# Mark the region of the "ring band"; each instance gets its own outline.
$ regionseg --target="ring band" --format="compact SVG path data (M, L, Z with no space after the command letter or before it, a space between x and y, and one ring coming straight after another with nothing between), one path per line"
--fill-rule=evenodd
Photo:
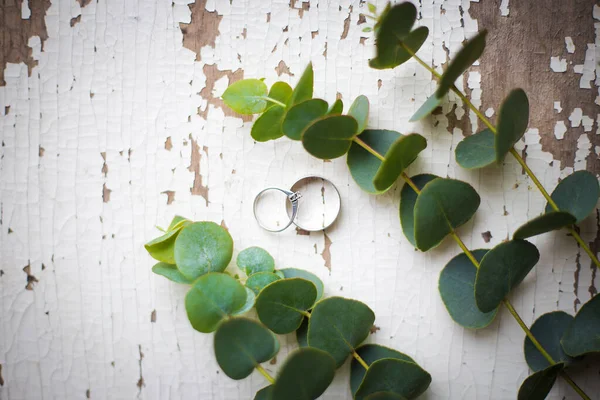
M324 183L329 184L334 190L335 195L337 200L337 207L335 210L335 214L327 224L323 224L319 227L311 227L303 226L298 220L299 214L297 210L296 216L292 219L293 223L299 228L305 231L311 232L315 232L324 230L330 227L336 220L340 212L341 208L341 196L336 186L329 180L323 177L315 175L309 175L303 177L299 179L291 186L290 190L294 192L299 192L299 186L306 181L309 182L313 180L320 180ZM291 216L289 209L288 211L288 215ZM324 191L324 185L321 190ZM292 212L293 215L293 209Z
M253 209L254 216L256 220L260 227L270 232L281 232L288 228L294 221L298 212L298 201L303 195L299 192L293 192L275 187L270 187L264 189L257 194L254 200ZM286 199L291 205L292 210L290 215L288 214L290 218L289 222L283 228L279 229L272 229L263 224L258 217L257 212L257 206L262 195L266 192L272 190L276 190L281 192L286 195Z

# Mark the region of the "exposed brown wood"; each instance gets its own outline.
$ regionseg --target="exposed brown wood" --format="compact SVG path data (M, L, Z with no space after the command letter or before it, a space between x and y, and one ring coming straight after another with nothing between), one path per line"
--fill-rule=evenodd
M201 61L201 49L208 45L214 48L216 38L219 34L219 27L222 17L216 11L210 12L205 9L207 0L196 0L194 4L189 5L191 12L191 22L188 24L184 23L180 23L180 28L183 34L183 46L195 52L197 61Z
M206 120L208 117L209 106L211 105L216 108L221 108L226 116L232 116L241 118L243 121L247 122L252 120L252 115L241 115L236 113L224 104L224 102L213 94L215 83L220 79L225 76L228 78L228 85L244 78L243 70L239 69L233 72L229 70L220 71L215 64L207 64L203 66L203 71L206 77L205 87L200 91L199 95L207 101L206 107L202 110L198 108L198 114Z
M194 178L193 185L190 189L191 195L198 195L203 197L206 202L207 207L209 203L209 190L208 186L203 184L202 176L200 173L200 162L202 156L200 152L200 147L194 139L190 135L190 139L192 143L192 148L190 165L187 169L191 172L194 172ZM205 154L208 154L208 149L205 145L203 148Z

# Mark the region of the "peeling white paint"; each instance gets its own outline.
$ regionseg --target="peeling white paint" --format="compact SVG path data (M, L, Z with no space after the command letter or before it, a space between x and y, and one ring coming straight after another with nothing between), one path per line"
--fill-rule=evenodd
M581 121L582 124L585 132L589 132L591 131L594 124L594 120L586 115L583 115Z
M570 115L568 119L569 119L571 126L571 127L575 128L580 126L581 124L583 113L581 108L575 108Z
M564 138L564 134L567 132L567 128L564 121L559 121L555 123L554 131L554 135L556 139L561 140Z
M491 108L488 108L485 112L486 117L491 118L494 114L494 109L490 107Z
M554 109L558 112L556 113L561 113L562 111L561 102L559 101L554 101Z
M567 69L567 60L559 57L551 57L550 64L550 68L555 72L565 72Z
M572 54L574 53L576 48L572 38L570 36L566 36L568 37L565 37L565 43L566 49L568 53Z
M590 141L587 135L583 134L584 135L580 135L577 141L577 150L575 155L574 170L576 171L581 170L585 170L587 167L587 158L591 151L592 146Z
M509 0L502 0L500 6L500 11L502 16L508 16L510 11L509 8Z

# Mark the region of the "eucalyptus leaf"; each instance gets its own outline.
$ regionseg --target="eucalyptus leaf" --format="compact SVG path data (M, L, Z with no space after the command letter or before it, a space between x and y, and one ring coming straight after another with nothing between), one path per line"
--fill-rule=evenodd
M369 101L367 97L363 95L359 95L354 101L350 107L347 115L353 116L356 121L358 125L356 134L359 134L364 131L367 126L368 122L369 108Z
M502 103L498 114L497 131L495 139L496 162L501 163L504 159L507 153L513 148L514 144L520 140L526 132L529 120L529 104L527 96L522 89L513 89Z
M227 376L236 380L243 379L250 375L256 367L261 363L267 361L275 356L279 349L279 342L273 333L259 323L250 319L238 317L223 322L218 328L214 336L214 348L216 359L220 367Z
M543 370L536 372L525 379L520 388L518 394L518 400L544 400L552 388L558 376L564 367L564 365L560 363L551 366Z
M334 357L337 367L340 367L357 346L366 339L375 319L373 311L365 304L357 301L340 297L330 297L317 303L312 312L308 329L308 345L325 351Z
M171 231L172 230L176 227L178 227L184 224L187 224L184 222L192 222L187 219L187 218L177 215L175 215L172 220L167 229L167 231Z
M573 321L568 327L562 338L561 343L564 350L570 356L575 357L587 354L600 352L600 296L596 295L590 300L584 304L576 315Z
M500 244L491 249L483 258L478 269L475 284L475 298L477 306L482 312L490 312L497 308L505 297L509 294L511 290L521 282L538 261L540 256L538 249L532 244L524 240L512 240Z
M151 257L157 260L169 264L175 264L174 251L175 242L179 234L186 223L180 220L174 223L172 222L167 232L145 244L145 249L147 250Z
M332 106L331 106L327 112L327 115L333 115L342 114L343 110L343 101L340 99L336 99Z
M303 131L313 122L326 114L328 105L327 102L321 99L308 99L293 106L288 110L282 125L282 130L285 135L291 139L296 140L301 140Z
M288 104L291 106L312 98L313 92L313 86L314 76L312 63L309 63L306 68L293 91Z
M152 267L152 270L155 274L163 276L172 281L178 283L186 284L190 284L193 282L187 278L177 269L176 265L166 263L162 262L159 262Z
M450 62L440 80L436 94L437 98L441 98L450 91L455 82L481 55L485 47L485 41L487 33L487 30L483 30L476 35L476 36L469 40Z
M414 210L418 195L409 184L405 184L402 188L400 198L400 203L399 210L400 220L403 232L408 241L415 247L417 247L414 235L415 229L414 220ZM428 182L440 177L430 174L421 174L411 177L412 182L421 190L422 190Z
M233 252L233 241L228 231L216 223L204 221L191 223L182 229L175 242L174 253L175 263L182 274L191 280L210 272L223 272L231 260Z
M222 95L223 102L236 112L240 114L254 114L263 112L267 106L266 98L268 91L266 84L262 80L256 79L246 79L231 83Z
M414 210L415 239L418 249L426 251L436 246L449 234L472 218L480 204L480 198L476 191L467 183L462 181L444 178L440 178L427 183L417 198Z
M245 288L246 292L246 301L244 305L242 308L232 313L232 315L241 315L247 313L254 306L256 298L254 291L247 287Z
M206 333L214 331L222 320L245 307L248 295L245 287L234 278L224 273L208 273L197 279L185 297L185 305L188 318L193 328L201 332Z
M374 185L373 181L382 163L380 160L357 143L353 141L347 156L347 165L354 180L361 189L369 193L376 194L383 193L383 191L377 190ZM366 129L357 137L379 154L385 155L396 140L402 137L399 132L388 130L380 130Z
M332 116L326 116L318 120L309 125L302 135L302 142L305 149L312 155L321 159L333 159L342 156L347 153L357 132L358 127L357 122L353 117L342 115L334 115Z
M404 39L401 44L390 36L386 38L381 38L378 36L376 44L377 48L377 57L369 61L369 67L376 69L387 69L394 68L406 62L412 57L412 53L417 53L427 38L430 30L425 26L421 26L410 32ZM410 52L405 49L410 49Z
M576 217L576 223L580 223L595 210L600 194L600 187L597 179L595 175L587 171L577 171L563 179L554 190L551 197L561 211L565 211ZM554 211L551 205L547 203L546 208L546 212L550 212Z
M498 307L487 313L481 312L477 306L475 300L475 291L474 289L477 271L477 268L465 253L461 253L455 257L445 266L440 275L438 288L443 302L451 317L454 321L465 328L474 329L481 329L487 327L494 319L497 313ZM472 250L472 253L476 260L480 262L488 250L486 249Z
M260 321L274 332L280 334L284 334L292 332L298 329L308 310L314 305L317 294L316 288L314 284L307 280L299 278L291 278L276 281L263 288L256 300L256 308Z
M236 265L249 277L254 274L260 272L273 272L275 267L275 262L272 256L265 250L259 247L250 247L241 251L236 258Z
M276 105L267 109L254 123L251 129L251 137L258 142L262 142L277 139L283 136L282 127L283 120L286 113L283 107Z
M269 386L263 388L258 391L255 395L254 400L271 400L273 385L269 385Z
M320 300L323 296L324 288L323 282L316 275L312 273L302 269L290 268L285 268L275 272L281 273L283 278L301 278L307 280L311 282L315 285L317 292L317 296L315 302Z
M304 318L300 326L296 331L296 337L299 347L307 347L308 345L308 337L307 339L308 330L309 318Z
M513 235L513 239L523 239L527 238L562 228L573 224L576 222L576 218L567 212L557 211L543 214L527 222L516 230Z
M335 363L332 357L325 352L314 348L306 347L292 352L283 365L278 374L271 393L270 400L313 400L318 398L327 388L331 383L335 374Z
M411 134L402 136L393 143L388 151L385 155L385 158L375 176L373 182L374 187L379 191L383 191L389 188L412 162L416 159L420 152L427 147L427 142L425 138L418 134Z
M413 399L426 391L430 384L432 379L430 374L414 362L392 358L387 358L373 362L367 371L364 378L357 391L355 396L355 400L364 400L370 394L381 392L392 392L408 399Z
M442 98L437 97L436 93L433 93L413 115L408 122L414 122L422 119L431 114L434 110L438 108L442 101Z
M251 289L257 296L263 288L271 283L276 281L282 279L282 278L275 274L271 272L259 272L250 276L247 280L245 284L247 288Z
M533 324L530 329L533 335L552 358L557 362L567 365L571 362L571 358L564 352L561 346L560 341L564 333L572 322L574 317L562 311L555 311L541 315ZM524 355L527 363L531 370L535 372L541 371L547 368L551 365L548 361L537 349L526 335L524 343Z
M493 164L496 160L495 145L495 135L490 129L485 129L462 140L457 146L455 150L455 154L456 162L462 167L468 169L477 169L486 167Z
M285 82L279 81L272 85L269 91L268 96L270 98L278 101L282 103L287 104L287 103L291 97L293 91L290 85ZM280 106L277 103L269 102L269 105Z
M383 359L397 359L415 363L412 358L405 354L389 348L375 344L365 344L360 346L356 350L356 352L361 359L369 366L376 361ZM356 358L352 358L351 362L350 379L350 389L353 396L354 397L367 371L365 369L357 360Z

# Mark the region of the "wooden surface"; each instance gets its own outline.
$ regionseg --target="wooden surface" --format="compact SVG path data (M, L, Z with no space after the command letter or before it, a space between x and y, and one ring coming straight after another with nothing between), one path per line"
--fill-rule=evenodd
M363 33L365 4L357 0L297 1L136 0L0 0L0 395L0 399L74 398L115 399L247 399L266 383L258 373L236 383L219 371L212 352L212 336L194 332L187 320L182 302L186 289L151 274L152 260L142 248L174 214L221 223L231 231L236 252L255 244L273 253L278 267L300 267L321 276L327 293L364 300L377 313L376 328L368 340L405 351L433 375L433 383L423 399L515 399L519 385L529 372L522 353L524 334L504 310L490 327L479 332L466 331L451 321L437 292L438 271L459 250L451 241L426 254L414 251L401 232L397 214L400 184L381 197L364 194L351 179L343 158L325 163L308 156L299 144L284 140L256 144L250 137L251 119L232 114L218 98L229 83L247 77L265 77L269 84L281 79L294 84L309 60L315 65L315 94L330 101L341 97L347 105L359 94L368 95L372 105L370 126L424 134L429 146L410 170L411 174L427 172L466 180L480 192L483 201L475 219L458 231L470 248L490 247L503 241L522 223L543 211L544 201L515 162L508 159L503 167L468 172L456 166L452 150L463 137L482 128L453 95L435 115L415 125L406 121L435 88L430 75L413 60L393 71L374 71L367 66L374 49L372 35ZM465 39L484 27L490 31L487 50L460 85L492 119L504 95L516 85L525 88L531 101L531 129L517 146L548 189L574 170L586 169L600 174L600 148L597 67L599 8L592 0L517 1L419 0L419 24L429 26L432 34L419 53L441 71ZM512 296L513 303L528 324L547 311L562 310L573 313L596 292L596 273L587 257L563 231L533 238L542 255L539 264ZM260 230L252 218L252 199L259 190L268 186L290 186L297 178L310 174L322 175L336 184L342 197L342 215L325 234L292 230L276 235ZM600 399L600 369L597 365L572 374L594 399ZM341 369L323 399L349 399L347 364ZM598 250L600 246L600 213L581 223L582 236ZM274 374L296 340L284 335L278 361L265 367ZM578 398L562 381L551 393L550 399Z

